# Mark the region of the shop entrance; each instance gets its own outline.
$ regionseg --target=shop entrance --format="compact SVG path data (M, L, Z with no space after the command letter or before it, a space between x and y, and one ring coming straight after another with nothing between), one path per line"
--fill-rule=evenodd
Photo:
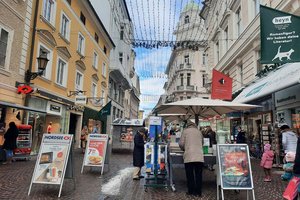
M76 128L77 122L77 115L72 113L70 113L70 118L69 129L69 133L67 134L72 134L74 139L73 142L76 143L76 130L77 126Z

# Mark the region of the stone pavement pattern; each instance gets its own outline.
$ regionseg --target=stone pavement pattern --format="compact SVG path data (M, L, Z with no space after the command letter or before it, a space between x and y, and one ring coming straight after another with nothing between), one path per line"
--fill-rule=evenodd
M50 199L95 200L147 200L156 200L161 199L168 200L174 199L178 200L189 199L195 199L212 200L217 199L216 194L216 184L214 172L204 170L203 191L202 198L189 197L185 195L186 190L184 169L178 169L174 172L176 177L176 193L170 190L149 188L145 193L143 185L145 181L133 181L131 178L132 164L132 156L129 154L112 154L110 169L105 171L104 175L100 178L100 171L97 169L90 169L86 167L83 174L80 173L83 156L79 150L74 150L75 185L73 179L65 179L62 191L61 198L57 198L59 186L34 184L32 188L31 196L27 196L28 191L35 163L34 157L31 161L17 161L10 165L0 165L0 199L7 199L22 200L33 199L46 200ZM282 200L282 195L287 183L280 180L280 173L274 170L272 183L263 183L263 171L259 166L259 160L252 160L253 175L255 190L255 195L257 200ZM232 191L225 191L225 199L236 200L241 200L246 199L246 192L242 191L238 194ZM120 170L127 172L116 176ZM116 181L120 183L114 185ZM112 177L115 181L111 181ZM108 185L108 182L113 183Z

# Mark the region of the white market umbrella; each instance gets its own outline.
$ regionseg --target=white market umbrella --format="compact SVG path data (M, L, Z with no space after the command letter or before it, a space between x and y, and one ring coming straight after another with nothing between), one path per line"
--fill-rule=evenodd
M216 115L221 115L232 112L251 109L252 108L259 107L261 106L232 102L219 100L209 99L197 98L193 98L191 99L183 100L161 105L156 108L154 112L158 114L175 114L173 113L184 115L193 115L195 118L196 123L198 124L198 121L199 117L205 118L210 117L212 117Z

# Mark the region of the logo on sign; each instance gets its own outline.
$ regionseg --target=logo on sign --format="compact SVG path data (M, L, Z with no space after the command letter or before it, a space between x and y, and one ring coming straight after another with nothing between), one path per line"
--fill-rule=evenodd
M70 140L70 136L64 136L64 140Z
M58 140L62 140L64 137L62 136L54 136L48 135L50 136L45 136L45 139L49 139ZM65 136L65 137L69 137L70 136Z
M18 94L29 94L33 92L33 88L28 85L21 85L23 86L18 86L17 91Z
M87 98L86 96L76 96L75 99L75 104L86 104Z
M279 24L283 24L292 23L291 20L291 16L285 16L283 17L277 17L273 18L272 22L274 22L272 23L278 25Z

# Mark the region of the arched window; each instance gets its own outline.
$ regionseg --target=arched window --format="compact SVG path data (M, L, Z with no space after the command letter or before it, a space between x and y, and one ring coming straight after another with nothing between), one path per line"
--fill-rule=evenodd
M185 16L184 21L185 24L189 23L189 16L187 16L189 15Z

